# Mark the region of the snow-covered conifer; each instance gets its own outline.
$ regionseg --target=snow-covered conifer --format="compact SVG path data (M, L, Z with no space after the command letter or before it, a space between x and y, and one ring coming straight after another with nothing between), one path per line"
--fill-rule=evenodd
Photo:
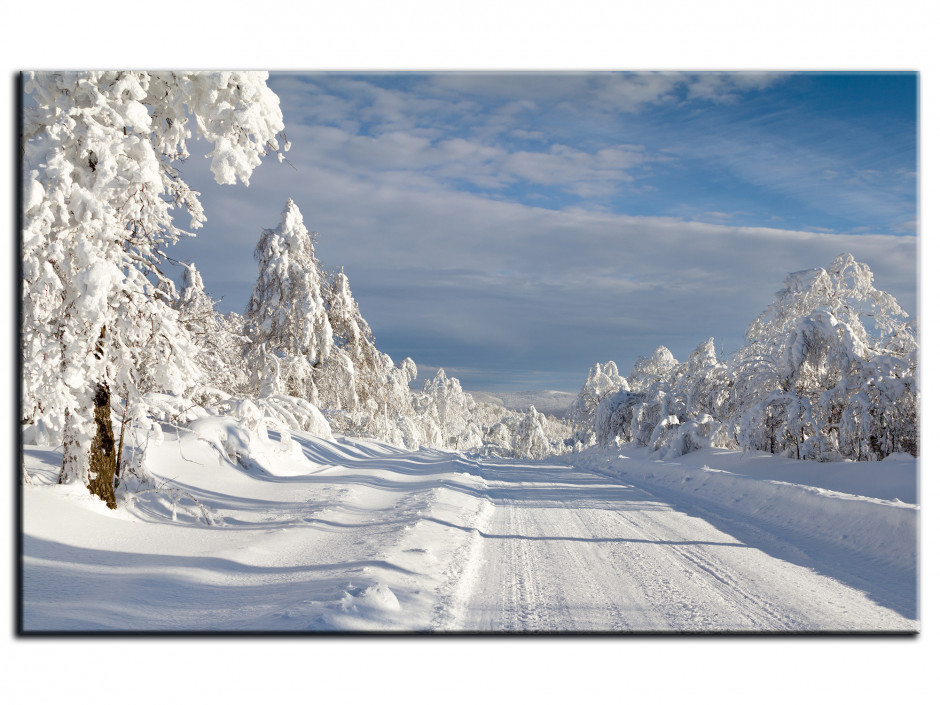
M317 381L322 401L325 405L345 411L353 426L349 431L381 438L391 442L396 442L389 435L399 414L405 408L410 409L410 403L389 412L389 386L393 381L390 376L395 368L391 359L376 348L374 335L352 295L348 278L342 270L329 278L323 293L325 305L333 336L333 354L337 359L335 364L329 364L317 373Z
M272 366L278 368L280 383L268 390L272 393L284 393L310 400L316 396L313 367L324 364L331 354L333 335L321 293L323 283L319 265L315 256L311 234L305 228L300 210L292 200L288 199L277 226L263 231L255 251L259 272L245 315L245 334L251 341L250 357L255 361L260 387L267 368L269 388L272 383Z

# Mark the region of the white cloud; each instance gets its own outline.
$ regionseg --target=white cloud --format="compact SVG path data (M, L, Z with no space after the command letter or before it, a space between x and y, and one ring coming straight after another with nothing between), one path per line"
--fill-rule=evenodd
M592 153L561 144L554 144L545 151L517 150L486 143L459 136L435 139L419 129L408 131L384 131L375 136L358 134L329 126L293 127L291 137L295 145L288 157L294 164L308 163L380 181L387 172L395 172L395 178L419 179L427 185L435 181L443 188L452 180L460 179L486 189L498 189L522 182L555 188L584 197L607 196L644 175L644 165L664 160L662 156L648 154L641 146L628 144L607 146Z
M687 87L689 100L700 99L721 103L734 102L745 91L764 89L786 78L787 74L775 72L738 71L736 72L705 72L688 75Z

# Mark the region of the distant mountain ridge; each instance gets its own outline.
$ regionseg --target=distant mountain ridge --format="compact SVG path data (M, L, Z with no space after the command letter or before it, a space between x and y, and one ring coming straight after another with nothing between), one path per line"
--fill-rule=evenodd
M541 390L537 391L508 391L504 392L468 391L477 402L485 402L497 404L512 410L526 411L530 406L534 406L539 412L560 417L564 416L568 408L578 395L574 393L552 390Z

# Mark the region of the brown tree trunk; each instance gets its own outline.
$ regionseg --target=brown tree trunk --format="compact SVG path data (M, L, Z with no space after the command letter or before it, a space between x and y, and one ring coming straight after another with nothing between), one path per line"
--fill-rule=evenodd
M100 383L96 387L94 399L94 414L97 431L89 453L89 491L104 500L109 508L116 509L114 489L114 481L116 469L117 451L111 419L110 390L106 384Z
M116 509L114 485L118 456L111 419L110 387L104 382L97 382L94 386L93 404L94 410L95 435L86 456L78 439L86 429L79 419L72 418L72 414L66 410L65 427L63 441L63 460L58 483L78 481L86 482L90 493L102 499L110 509ZM102 326L94 350L96 358L100 359L104 354L106 326Z

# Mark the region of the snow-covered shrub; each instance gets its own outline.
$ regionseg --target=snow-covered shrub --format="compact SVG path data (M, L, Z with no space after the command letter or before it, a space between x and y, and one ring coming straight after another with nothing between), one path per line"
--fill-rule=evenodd
M255 400L258 408L265 417L271 419L283 428L304 431L321 438L332 439L333 435L330 425L319 409L307 400L287 395L272 395Z
M395 424L398 434L395 439L395 443L411 450L418 449L421 443L421 436L417 425L413 417L399 414L395 420Z
M211 445L230 462L251 469L258 468L267 469L271 464L288 459L295 459L301 456L300 445L291 438L291 429L303 430L332 440L329 426L318 410L303 399L280 395L256 401L233 398L221 405L220 414L203 416L189 423L188 428L198 437ZM271 432L277 433L281 439L275 441L271 437Z
M737 444L727 423L707 414L702 414L697 417L684 423L678 435L688 434L688 439L683 441L685 445L682 452L674 454L670 453L671 458L699 448L737 448Z
M678 430L682 425L676 415L668 415L660 420L656 425L650 435L649 446L652 451L657 451L671 444L678 434Z
M245 420L227 416L211 416L195 420L189 424L189 428L199 439L204 441L213 447L223 456L233 464L238 464L241 459L246 459L251 456L253 441L260 440L256 430L252 429Z
M141 397L137 403L142 407L133 416L140 418L144 417L161 423L183 425L195 419L209 414L205 407L184 396L167 394L156 392L149 392Z

